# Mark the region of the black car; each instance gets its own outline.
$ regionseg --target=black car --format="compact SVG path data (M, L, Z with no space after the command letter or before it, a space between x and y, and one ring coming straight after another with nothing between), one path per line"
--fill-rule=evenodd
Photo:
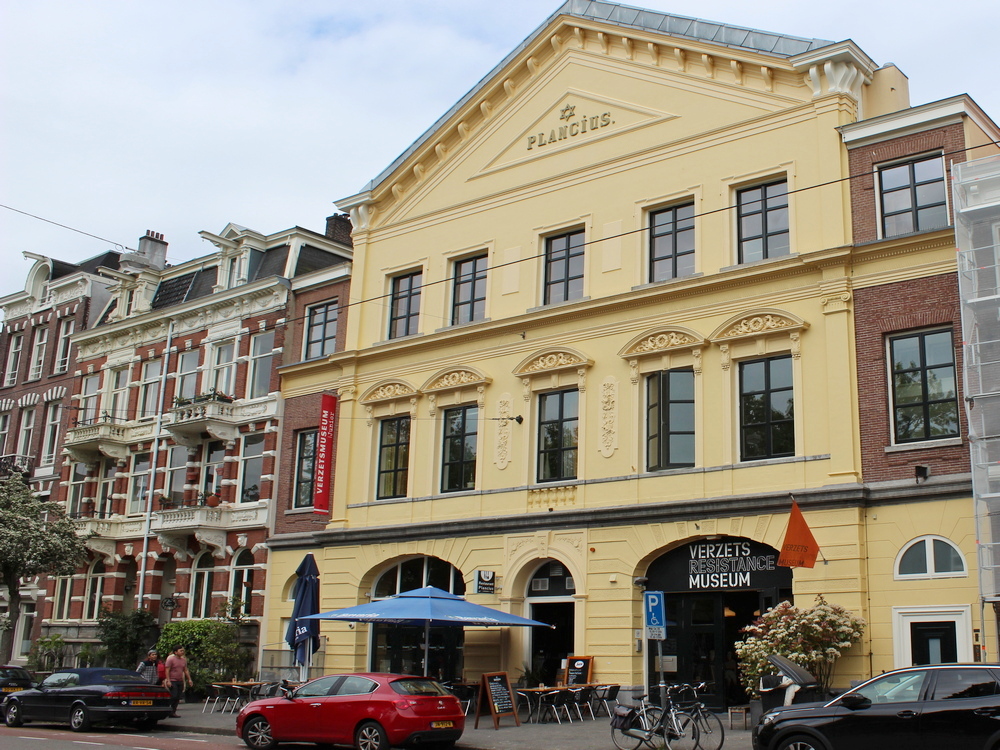
M5 694L27 689L32 687L33 683L27 670L22 667L10 665L0 666L0 693ZM0 701L4 696L0 694Z
M8 694L3 703L4 716L7 726L16 727L27 721L52 722L68 722L73 731L86 731L93 723L133 723L139 728L148 729L173 712L169 692L165 687L148 683L137 673L129 670L109 668L80 668L59 670L50 675L35 688Z
M886 750L891 747L911 750L930 750L934 748L989 750L1000 746L1000 664L970 664L939 664L909 667L884 673L829 701L780 706L765 713L754 728L752 738L754 750Z

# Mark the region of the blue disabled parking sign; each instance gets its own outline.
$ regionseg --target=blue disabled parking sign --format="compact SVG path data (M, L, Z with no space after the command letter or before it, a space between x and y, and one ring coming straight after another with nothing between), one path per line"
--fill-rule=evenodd
M664 601L664 595L662 591L644 591L644 620L647 632L647 637L652 640L664 640L666 636L666 623Z

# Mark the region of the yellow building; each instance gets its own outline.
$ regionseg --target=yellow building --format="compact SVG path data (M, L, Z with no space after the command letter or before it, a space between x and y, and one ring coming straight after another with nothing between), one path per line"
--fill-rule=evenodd
M965 149L998 139L998 130L966 96L909 110L906 78L895 66L878 67L858 46L749 30L606 4L567 2L358 195L336 202L354 221L354 266L345 351L282 371L286 398L333 389L340 395L336 474L329 525L321 533L273 536L269 643L283 639L295 570L305 551L315 552L321 571L321 609L346 607L429 583L467 595L471 601L556 624L555 630L468 629L434 634L428 671L449 679L500 670L552 680L568 655L592 655L595 679L642 687L655 680L654 650L642 638L642 588L666 591L670 625L663 647L668 678L715 681L714 703L724 703L726 660L741 627L782 598L810 607L817 593L867 618L867 637L839 664L837 684L941 651L971 660L976 640L996 631L979 607L964 418L955 384L957 314L945 321L955 283L954 241L945 193L945 165L965 159ZM423 670L418 634L386 626L325 624L325 670ZM794 494L821 547L814 569L775 566ZM910 347L952 356L920 358L905 385L898 374ZM923 624L944 623L944 637ZM902 327L877 331L890 318ZM866 158L865 174L849 179Z

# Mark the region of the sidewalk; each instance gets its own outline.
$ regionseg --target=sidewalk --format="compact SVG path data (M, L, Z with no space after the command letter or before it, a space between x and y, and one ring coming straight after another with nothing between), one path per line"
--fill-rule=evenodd
M468 716L464 734L455 746L461 750L616 750L611 738L609 719L604 716L596 720L587 719L571 723L522 724L518 728L511 717L501 718L499 729L494 730L491 717L481 717L478 729L474 728L475 716ZM208 734L235 736L235 713L202 712L203 703L189 703L179 705L180 718L163 720L159 725L162 729ZM729 728L727 716L722 717L725 734L724 750L751 750L750 732L739 725L734 729Z

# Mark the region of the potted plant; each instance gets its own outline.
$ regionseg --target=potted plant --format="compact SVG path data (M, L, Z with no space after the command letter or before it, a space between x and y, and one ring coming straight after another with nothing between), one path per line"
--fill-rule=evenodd
M219 390L213 387L210 392L213 399L219 402L226 403L231 403L234 401L234 397Z
M180 407L190 405L193 401L189 398L175 396L173 400L174 407Z
M822 595L818 595L814 606L809 609L799 609L787 601L780 603L742 630L746 636L734 646L740 666L740 679L748 694L759 703L761 678L775 671L766 657L775 654L784 656L813 674L816 678L822 695L828 694L836 661L844 652L861 639L866 623L842 606L829 604ZM754 714L754 700L751 700L751 713Z

